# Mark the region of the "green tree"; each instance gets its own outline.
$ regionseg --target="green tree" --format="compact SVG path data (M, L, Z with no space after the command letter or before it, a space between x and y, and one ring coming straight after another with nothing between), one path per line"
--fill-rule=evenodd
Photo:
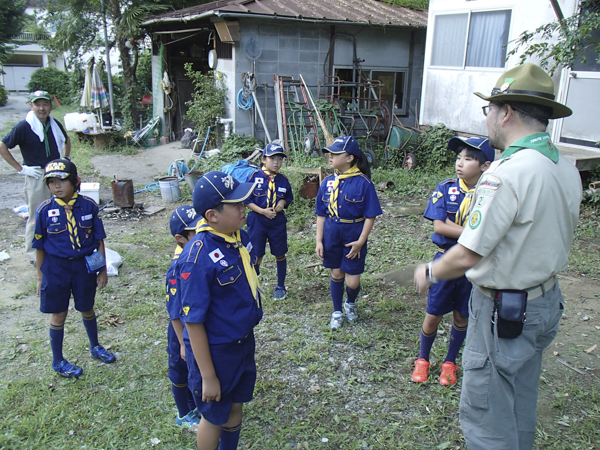
M13 39L21 33L26 21L26 2L23 0L0 0L0 64L3 64L10 56L15 46Z
M600 64L600 0L582 0L579 11L572 16L545 24L532 31L524 31L516 40L509 43L514 45L513 49L507 53L507 57L512 55L519 54L522 62L531 57L540 57L540 65L552 74L560 66L573 68L578 63L590 63L589 58L593 57L596 63Z
M428 9L429 5L429 0L379 0L392 5L404 7L412 9Z

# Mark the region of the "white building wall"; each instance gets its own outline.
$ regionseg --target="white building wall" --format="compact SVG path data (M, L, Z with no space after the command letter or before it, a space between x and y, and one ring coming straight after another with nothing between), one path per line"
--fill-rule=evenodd
M514 47L509 43L519 37L523 31L532 31L544 24L556 20L556 15L549 0L430 0L425 59L422 104L419 123L426 125L434 125L442 123L454 130L474 134L487 135L487 130L481 109L486 103L472 93L475 92L489 94L503 72L519 64L520 60L518 55L510 57L504 68L449 68L431 67L431 58L435 19L435 15L447 13L459 13L508 9L512 9L508 51ZM577 9L578 0L558 0L565 17L571 16ZM558 70L554 76L557 98L560 75ZM528 60L535 63L537 60Z

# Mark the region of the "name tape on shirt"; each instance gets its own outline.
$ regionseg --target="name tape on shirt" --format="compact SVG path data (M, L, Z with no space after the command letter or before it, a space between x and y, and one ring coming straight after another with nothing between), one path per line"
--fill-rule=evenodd
M82 221L87 220L89 220L93 218L93 214L87 214L89 215L85 215L81 217L81 219Z
M279 187L278 190L278 192L286 193L287 192L287 188L281 187Z
M210 257L214 264L215 263L216 263L224 257L224 255L218 248L216 249L210 253Z
M52 210L48 210L48 217L60 216L60 212L59 209L50 209Z

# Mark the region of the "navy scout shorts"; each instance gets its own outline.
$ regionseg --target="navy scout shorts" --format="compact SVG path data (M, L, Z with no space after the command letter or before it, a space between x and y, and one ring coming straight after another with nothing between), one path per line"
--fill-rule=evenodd
M71 259L57 257L46 253L41 269L43 275L41 284L40 297L40 312L45 313L61 313L68 310L70 298L72 292L76 310L82 312L90 311L94 307L97 282L97 275L88 273L85 258Z
M262 258L265 254L267 240L269 243L271 254L276 257L285 255L288 251L287 238L287 232L286 228L287 218L283 212L278 213L275 219L269 219L253 211L248 213L247 220L247 227L255 253L258 258Z
M335 223L328 216L324 222L323 241L323 264L324 268L339 269L346 274L357 275L364 273L367 250L367 243L361 248L360 255L352 259L346 258L352 247L345 247L346 244L358 240L362 232L364 222L352 223Z
M167 352L169 356L168 368L168 377L171 382L176 385L187 385L188 381L188 370L186 361L180 357L180 344L171 321L169 321L168 332L168 343Z
M252 400L256 381L255 342L253 331L246 338L232 343L224 344L210 345L210 351L214 368L221 387L221 401L202 402L202 380L198 366L195 359L192 355L190 343L186 339L186 357L189 371L188 386L192 392L199 411L204 418L213 425L223 425L228 421L232 403L244 403Z
M469 313L469 299L473 285L468 280L464 275L463 277L453 280L443 280L430 286L428 294L427 311L428 314L440 316L456 310L464 317L468 319ZM434 260L442 256L444 252L439 252L435 255Z

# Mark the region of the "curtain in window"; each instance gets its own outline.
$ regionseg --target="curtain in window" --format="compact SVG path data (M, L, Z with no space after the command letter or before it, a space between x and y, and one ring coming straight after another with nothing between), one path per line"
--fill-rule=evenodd
M468 14L437 15L435 20L434 39L432 50L432 59L431 64L435 66L457 66L462 67L463 65L468 22Z
M472 13L467 48L466 66L475 67L497 67L501 68L505 66L506 52L505 46L508 41L508 36L511 14L510 10L482 12Z

